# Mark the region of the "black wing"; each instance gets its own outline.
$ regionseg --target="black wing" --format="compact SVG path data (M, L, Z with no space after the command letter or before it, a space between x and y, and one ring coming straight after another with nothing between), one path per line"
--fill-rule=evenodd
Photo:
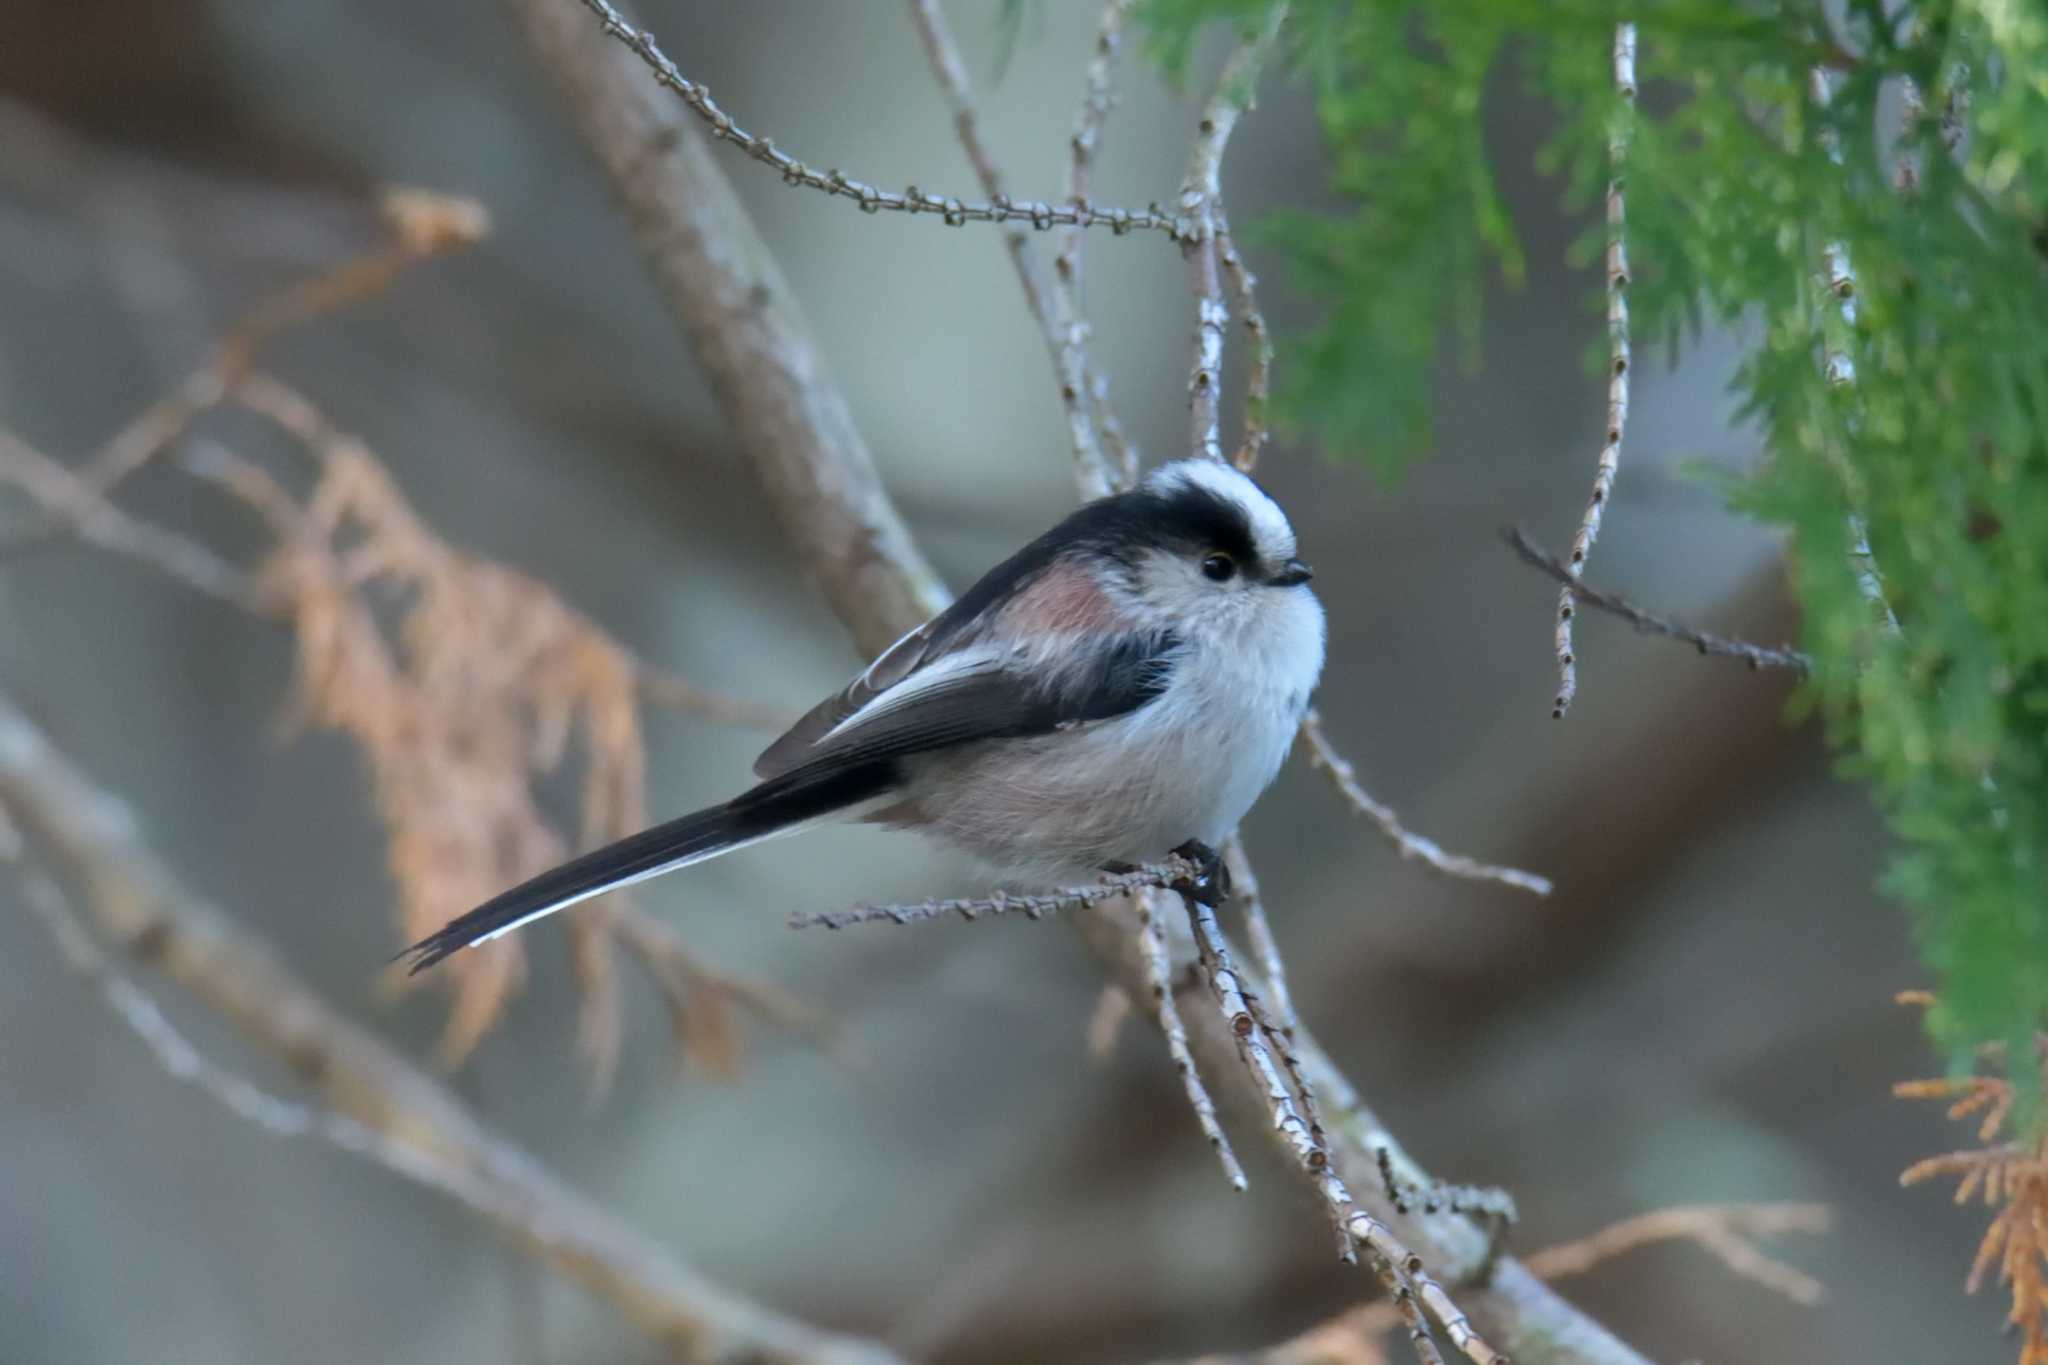
M1074 724L1111 718L1134 710L1157 697L1168 684L1180 646L1171 632L1105 636L1076 646L1087 651L1085 666L1056 671L1032 670L1011 654L961 652L928 669L928 678L914 677L869 699L841 728L807 745L802 762L755 788L764 793L785 782L829 771L983 740L1041 735Z
M918 670L983 639L992 616L1065 555L1083 546L1112 546L1129 540L1135 531L1131 523L1156 499L1142 492L1128 492L1088 503L989 571L939 615L900 638L842 691L819 703L756 758L754 772L765 779L794 769L810 757L810 749L824 736L878 696L906 680Z
M686 815L572 860L504 892L405 950L413 972L420 972L462 949L603 892L749 844L889 794L900 785L902 758L982 740L1030 736L1130 712L1157 697L1169 680L1179 645L1171 635L1132 635L1111 636L1088 646L1087 665L1051 676L1030 672L999 656L963 657L892 697L884 696L845 729L807 747L805 760L725 804Z

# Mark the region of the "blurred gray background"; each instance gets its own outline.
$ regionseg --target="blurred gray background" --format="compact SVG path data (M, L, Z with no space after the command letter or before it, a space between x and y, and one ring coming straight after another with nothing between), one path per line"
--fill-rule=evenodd
M1493 539L1506 520L1562 546L1583 505L1604 412L1587 364L1598 279L1563 260L1579 229L1530 165L1547 120L1506 77L1494 101L1495 155L1530 251L1526 287L1491 293L1480 365L1443 368L1436 454L1398 485L1281 442L1261 473L1294 514L1333 623L1322 709L1374 792L1447 847L1553 875L1552 900L1435 879L1399 859L1295 765L1246 824L1306 1018L1411 1147L1442 1176L1511 1188L1528 1251L1663 1203L1819 1199L1838 1209L1837 1231L1779 1247L1830 1286L1818 1310L1779 1301L1682 1245L1639 1252L1567 1291L1659 1360L2002 1361L2001 1304L1956 1292L1982 1221L1895 1179L1909 1160L1953 1144L1935 1112L1889 1100L1888 1085L1932 1064L1894 990L1921 983L1902 913L1874 895L1882 830L1777 680L1591 619L1581 626L1582 694L1568 722L1549 719L1552 592ZM374 446L443 535L545 579L642 654L706 685L800 707L856 665L848 640L780 551L766 507L551 95L495 5L379 1L13 0L0 27L0 424L73 461L205 358L208 339L259 296L376 240L367 188L398 181L477 196L497 223L482 248L414 270L393 293L281 341L265 361ZM1115 1361L1254 1346L1359 1299L1305 1191L1245 1133L1253 1190L1235 1197L1217 1176L1156 1038L1134 1026L1100 1066L1084 1050L1099 974L1070 933L1022 922L791 935L787 911L972 888L969 872L905 836L849 830L739 855L657 884L647 898L710 962L780 984L843 1018L851 1059L763 1030L737 1083L673 1074L658 1006L634 989L621 1076L595 1103L574 1049L572 995L558 934L534 932L531 986L454 1084L492 1121L710 1274L792 1311L941 1361ZM637 1361L656 1352L606 1308L529 1266L457 1209L332 1151L274 1140L165 1077L59 961L10 885L0 894L0 1359L29 1362ZM169 861L369 1025L423 1054L440 1020L433 992L390 1004L371 989L393 941L382 847L363 768L341 740L278 738L291 667L288 638L132 566L69 547L0 565L0 679L100 781L131 798ZM1073 500L1056 393L994 230L864 215L731 157L728 170L776 251L908 519L956 587L1061 514ZM740 118L813 164L963 193L971 181L901 6L792 0L717 6L646 0L639 13ZM1712 336L1676 366L1642 355L1628 453L1591 576L1708 623L1774 640L1796 636L1770 537L1731 516L1679 463L1755 459L1722 394L1735 343ZM1155 240L1093 240L1088 296L1123 417L1148 453L1181 448L1191 305L1178 255ZM1070 0L1033 5L999 84L994 3L949 6L984 97L986 128L1020 194L1056 194L1096 8ZM1225 178L1235 221L1322 201L1323 159L1305 97L1276 85L1234 142ZM1133 53L1097 180L1100 198L1138 204L1172 193L1195 115ZM659 714L649 718L654 811L717 799L741 781L761 737ZM202 489L164 473L138 483L133 504L246 554L256 541ZM1277 262L1254 252L1276 328L1304 320ZM207 1018L172 1011L223 1059L270 1078Z

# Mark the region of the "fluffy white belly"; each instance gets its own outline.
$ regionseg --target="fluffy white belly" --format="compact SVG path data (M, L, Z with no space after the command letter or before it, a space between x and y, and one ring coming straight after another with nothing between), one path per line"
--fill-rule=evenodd
M1031 739L991 741L917 759L908 787L916 796L897 816L1015 876L1042 884L1088 876L1107 862L1153 863L1190 838L1214 845L1226 838L1274 776L1290 747L1317 670L1274 669L1271 660L1232 653L1240 667L1205 667L1197 660L1184 660L1166 690L1152 702L1126 715Z

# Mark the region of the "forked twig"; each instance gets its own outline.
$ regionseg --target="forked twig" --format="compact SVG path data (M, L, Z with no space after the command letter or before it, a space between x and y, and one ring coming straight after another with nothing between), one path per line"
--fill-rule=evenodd
M1248 1188L1248 1181L1222 1127L1213 1102L1195 1064L1174 995L1165 924L1158 912L1164 898L1141 894L1134 897L1153 998L1155 1016L1198 1123L1222 1165L1228 1182L1240 1192Z
M1105 460L1090 409L1090 384L1084 350L1070 338L1071 329L1041 272L1031 241L1021 228L1011 227L1003 236L1029 310L1045 340L1059 385L1078 477L1098 495L1110 490L1112 470ZM994 157L981 138L974 96L966 68L937 0L909 0L910 13L935 75L951 109L957 136L984 190L992 199L1001 193L1001 174Z
M1694 1242L1714 1255L1732 1272L1804 1306L1813 1306L1822 1300L1826 1290L1819 1280L1762 1252L1752 1240L1791 1232L1826 1233L1833 1222L1829 1206L1807 1202L1678 1206L1655 1210L1618 1222L1589 1236L1533 1253L1524 1262L1534 1273L1548 1280L1581 1274L1604 1261L1651 1243L1674 1240Z
M1764 1204L1697 1205L1662 1209L1626 1219L1583 1238L1532 1253L1523 1265L1544 1280L1555 1281L1582 1274L1611 1259L1660 1242L1690 1241L1703 1246L1734 1273L1805 1306L1816 1302L1824 1290L1816 1280L1760 1251L1754 1239L1794 1232L1823 1233L1830 1227L1830 1210L1822 1204ZM1245 1365L1320 1365L1351 1360L1362 1346L1369 1347L1378 1336L1403 1324L1394 1304L1382 1301L1349 1309L1284 1342L1250 1354Z
M1441 1360L1416 1302L1433 1313L1448 1338L1475 1365L1505 1365L1505 1358L1481 1337L1444 1288L1427 1273L1422 1261L1379 1220L1358 1206L1330 1160L1330 1152L1298 1110L1290 1085L1272 1056L1270 1029L1260 1023L1260 1011L1247 997L1212 908L1194 895L1182 891L1202 966L1240 1057L1262 1089L1273 1124L1316 1187L1338 1229L1346 1255L1361 1246L1373 1260L1407 1326L1419 1357L1426 1362Z
M779 150L769 138L749 133L712 99L708 87L683 75L650 33L627 22L607 0L579 0L602 23L603 31L633 52L663 86L675 93L718 139L733 143L747 156L781 173L785 183L856 201L865 212L887 211L939 216L950 227L976 221L1024 225L1043 232L1056 226L1107 227L1119 235L1135 230L1161 231L1177 241L1189 231L1187 221L1153 206L1137 211L1085 202L1060 204L1034 200L1020 201L996 192L983 202L927 192L913 185L900 192L885 190L849 176L835 168L821 172Z
M1191 284L1196 303L1196 324L1189 387L1192 454L1220 461L1224 459L1220 435L1222 363L1229 312L1222 286L1216 213L1222 202L1220 182L1222 162L1231 137L1243 113L1251 107L1258 72L1276 42L1288 7L1284 2L1272 4L1260 32L1232 53L1202 114L1178 202L1192 227L1178 239L1189 263Z
M1107 375L1089 363L1086 349L1092 334L1081 298L1083 259L1086 235L1079 227L1063 229L1053 269L1057 322L1062 345L1073 353L1071 361L1063 361L1063 377L1068 367L1085 376L1091 414L1119 488L1136 484L1140 459L1117 419L1109 399ZM1123 34L1136 0L1109 0L1103 11L1085 74L1085 95L1075 120L1064 194L1070 203L1085 201L1106 122L1117 101L1112 80ZM1086 470L1080 471L1083 496L1088 496L1089 481Z
M294 976L260 938L187 890L155 857L130 810L87 780L4 696L0 696L0 808L22 847L77 895L69 904L28 887L42 913L71 906L121 955L175 983L303 1080L319 1104L297 1105L274 1098L208 1062L172 1031L140 988L116 986L108 968L97 971L101 993L174 1075L193 1082L243 1117L281 1135L310 1133L374 1160L463 1204L520 1249L613 1306L679 1359L778 1361L788 1365L883 1365L900 1359L881 1345L820 1331L717 1285L675 1254L616 1221L525 1152L487 1129L444 1085L341 1014ZM68 956L91 973L107 956L67 914L51 922Z
M263 296L225 328L208 363L125 425L73 474L82 491L78 506L90 510L185 434L200 417L224 404L249 376L258 354L279 335L334 314L384 292L408 268L447 253L476 245L490 233L488 212L475 200L414 187L393 187L382 192L377 203L390 235L373 247ZM54 515L43 528L0 548L0 560L52 545L79 529L75 516Z
M1717 635L1649 611L1621 595L1593 588L1574 575L1568 566L1530 539L1520 526L1503 527L1501 536L1524 562L1559 581L1577 602L1609 613L1631 623L1639 632L1659 635L1689 643L1702 655L1739 658L1752 669L1785 669L1805 676L1811 673L1814 660L1804 652L1784 646L1773 647Z
M1493 881L1541 896L1550 894L1553 883L1540 875L1505 866L1486 864L1465 856L1447 853L1434 841L1406 830L1393 810L1367 792L1358 781L1353 766L1333 746L1323 731L1319 712L1311 707L1304 716L1301 732L1305 755L1312 768L1323 774L1351 808L1374 825L1404 858L1419 860L1436 872L1458 879Z

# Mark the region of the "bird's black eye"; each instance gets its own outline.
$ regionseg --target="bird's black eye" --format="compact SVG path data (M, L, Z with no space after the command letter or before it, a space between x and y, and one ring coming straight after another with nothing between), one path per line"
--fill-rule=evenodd
M1205 576L1216 582L1224 582L1229 580L1235 575L1237 568L1236 564L1230 556L1219 552L1207 555L1201 562L1201 569Z

